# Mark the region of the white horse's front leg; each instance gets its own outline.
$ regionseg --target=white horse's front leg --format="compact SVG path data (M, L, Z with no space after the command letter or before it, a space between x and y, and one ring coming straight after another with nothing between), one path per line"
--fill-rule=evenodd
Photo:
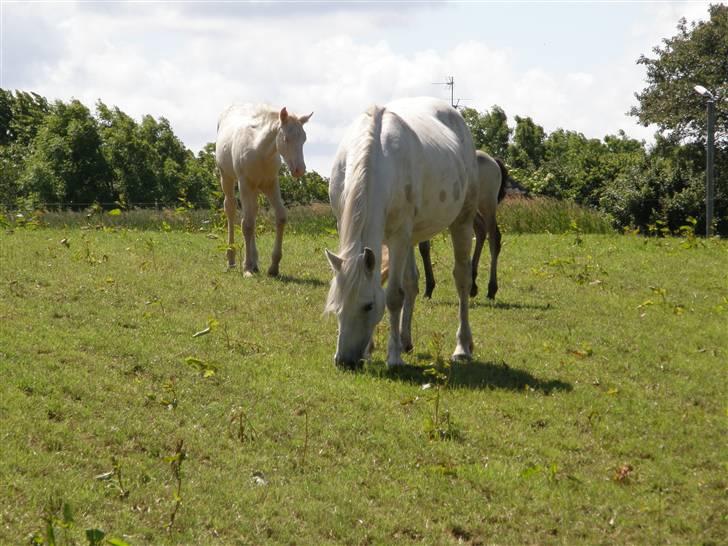
M407 259L408 244L404 243L394 244L389 243L389 275L386 293L386 304L389 312L390 332L387 354L387 363L388 367L400 366L405 364L401 357L402 349L402 340L400 334L400 326L404 301L403 280L404 269Z
M472 273L470 255L472 239L472 221L451 226L450 230L455 260L453 274L459 298L459 317L460 321L457 333L457 342L455 350L452 356L453 360L470 360L472 356L473 345L472 334L469 323L469 303L468 298L472 281Z
M243 210L242 229L245 241L245 252L244 275L250 276L258 272L258 254L256 246L255 235L256 219L258 207L257 198L257 193L245 187L245 183L242 179L239 184L240 194Z
M287 218L287 212L282 200L281 196L279 183L276 181L273 188L266 193L268 199L275 212L276 224L276 235L272 255L272 263L268 270L268 276L279 276L279 266L282 256L282 245L283 235Z
M412 334L412 318L417 295L419 291L418 284L418 274L414 252L414 247L411 247L408 253L408 259L405 268L403 285L404 293L404 300L401 321L401 339L402 347L405 352L409 352L413 349Z

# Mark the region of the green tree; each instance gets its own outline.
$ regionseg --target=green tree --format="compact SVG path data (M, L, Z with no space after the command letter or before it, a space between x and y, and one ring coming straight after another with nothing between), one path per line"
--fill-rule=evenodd
M97 115L99 119L100 133L104 143L103 152L112 174L114 197L129 206L133 206L137 203L153 203L156 197L156 187L152 183L154 179L154 173L151 165L154 155L153 147L141 138L139 126L131 117L120 111L118 107L110 108L100 101L97 104Z
M516 125L513 140L508 149L508 156L510 164L517 168L533 170L539 167L544 157L545 150L544 146L545 132L543 128L535 123L530 117L523 118L519 116L515 117Z
M664 181L659 200L661 210L666 213L665 203L671 203L672 216L678 216L679 203L683 204L683 220L689 212L700 220L698 230L704 230L705 214L691 199L681 199L686 183L692 196L699 195L698 185L701 174L704 182L706 124L705 99L692 89L698 84L707 88L716 96L715 213L718 233L728 234L728 108L725 101L728 97L728 5L716 4L709 7L709 20L689 23L683 18L679 22L676 36L662 40L662 46L654 47L655 58L641 56L637 62L647 67L647 87L636 95L639 104L629 112L645 125L656 124L662 139L655 152L661 155L670 150L669 164L675 168L659 171L671 174ZM675 162L674 150L686 142L688 147L679 164ZM682 183L676 184L675 172Z
M512 132L507 123L507 117L503 109L495 104L488 113L480 113L476 110L471 108L465 108L460 111L472 133L476 149L481 149L493 156L505 159L508 149L509 140Z
M677 24L678 33L674 36L663 40L663 45L653 48L656 57L652 58L642 55L636 63L646 66L648 87L635 95L639 103L629 112L645 125L656 124L663 136L671 135L678 140L704 141L706 129L705 99L694 91L694 86L701 84L723 99L728 98L728 5L717 4L709 7L709 21L688 24L684 18ZM717 139L723 146L728 145L728 109L722 108L719 101L717 112Z
M174 133L167 119L161 117L158 121L149 115L145 115L140 125L139 132L142 141L151 148L151 156L149 160L149 166L153 174L153 179L149 181L154 189L155 199L164 205L174 206L181 195L180 190L183 186L183 182L185 171L185 166L190 153L184 145Z
M222 194L216 173L215 150L215 143L208 143L198 153L196 157L190 152L185 165L184 190L186 197L190 202L202 207L215 207L222 206Z
M25 163L32 150L32 142L50 109L47 100L36 94L0 89L0 206L10 209L15 207L19 198L24 196L20 183L20 178L25 168Z
M67 104L60 101L55 102L33 141L33 150L25 163L25 168L20 180L21 188L26 195L36 195L42 202L51 203L57 202L76 207L82 207L97 201L108 201L114 196L109 169L101 151L101 139L97 122L88 109L76 99Z

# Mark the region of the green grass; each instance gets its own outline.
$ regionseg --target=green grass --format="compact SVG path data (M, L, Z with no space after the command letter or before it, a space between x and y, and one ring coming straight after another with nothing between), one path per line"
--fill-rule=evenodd
M281 280L225 272L221 234L58 227L0 233L0 499L0 544L25 544L34 533L43 538L50 518L59 543L85 544L84 531L95 527L130 544L722 544L728 534L725 379L728 359L728 243L716 240L660 239L568 232L562 235L504 235L498 298L493 305L480 297L470 307L476 347L474 362L453 367L447 388L439 389L425 369L454 347L457 308L452 282L449 244L439 236L432 245L438 285L432 301L418 300L414 322L415 350L406 369L388 373L383 361L387 327L379 325L374 359L358 374L334 368L335 319L320 316L331 276L322 249L336 249L335 234L292 233L285 241ZM436 397L449 440L431 431ZM265 231L259 241L263 270L268 262L273 235ZM63 502L72 510L66 543L60 524ZM176 477L171 465L180 441L186 454Z

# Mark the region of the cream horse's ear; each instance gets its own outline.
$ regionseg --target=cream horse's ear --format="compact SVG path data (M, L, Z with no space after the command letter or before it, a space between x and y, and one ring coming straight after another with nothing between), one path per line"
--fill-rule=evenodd
M340 272L342 267L343 260L339 257L329 251L325 248L325 253L328 260L334 272Z
M284 106L280 111L279 117L280 121L284 124L287 123L289 115L288 114L286 107Z
M309 120L313 114L313 112L311 112L311 113L305 116L300 117L299 120L301 124L304 124L309 121Z

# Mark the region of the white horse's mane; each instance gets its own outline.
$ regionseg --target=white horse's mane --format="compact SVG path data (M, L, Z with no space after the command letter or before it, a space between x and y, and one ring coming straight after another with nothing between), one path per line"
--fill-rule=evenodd
M364 273L364 268L357 266L356 256L363 251L362 244L362 237L366 222L371 190L369 182L373 171L376 167L376 159L379 155L380 137L384 108L374 105L366 113L370 118L369 122L362 134L358 136L355 147L347 151L345 178L347 182L345 192L343 209L340 223L340 241L339 256L342 260L341 270L337 272L332 281L323 313L337 312L355 286L358 286Z
M369 181L373 170L375 169L380 145L380 137L384 108L374 105L365 113L370 117L369 124L357 140L356 146L347 152L347 160L345 177L347 181L344 202L340 224L341 233L340 238L341 246L339 250L341 258L349 258L354 254L362 251L358 244L361 240L368 212L371 189Z

